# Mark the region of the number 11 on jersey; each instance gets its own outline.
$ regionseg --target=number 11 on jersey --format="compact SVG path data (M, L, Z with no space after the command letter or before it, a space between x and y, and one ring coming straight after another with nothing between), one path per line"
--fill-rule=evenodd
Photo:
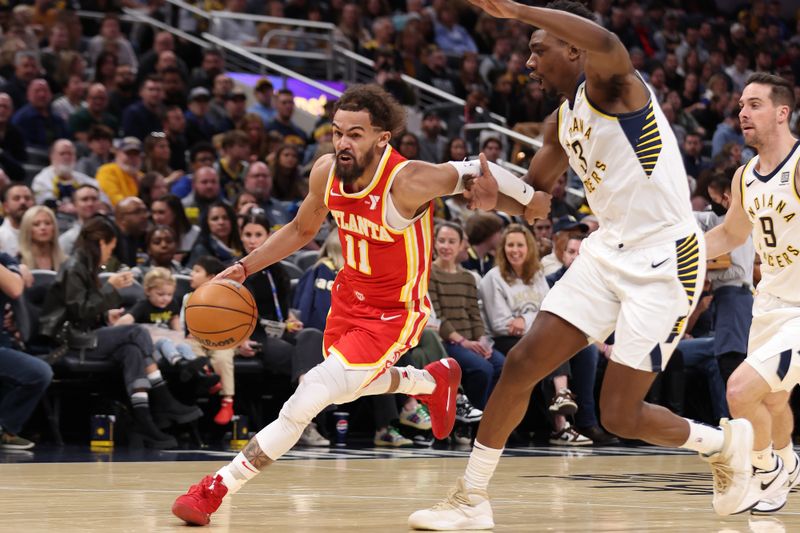
M355 238L349 234L345 234L345 256L348 266L366 275L371 275L371 269L369 261L368 248L368 242L363 239L358 239L357 247L358 249L358 261L356 258L356 247Z

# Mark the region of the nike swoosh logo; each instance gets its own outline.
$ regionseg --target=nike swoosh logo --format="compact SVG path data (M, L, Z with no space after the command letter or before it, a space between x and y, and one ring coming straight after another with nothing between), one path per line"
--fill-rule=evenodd
M748 187L753 184L756 180L757 179L754 179L749 182L746 182L746 187Z
M765 491L766 490L774 483L777 478L778 480L779 475L775 474L777 475L771 480L767 483L761 482L760 487L761 487L761 491Z
M656 263L651 263L651 267L654 268L656 268L660 266L670 259L668 258Z
M241 462L244 468L249 471L254 473L258 473L258 471L253 469L249 467L245 461L241 461Z
M333 191L330 191L330 196L342 196L342 195Z
M380 319L382 321L390 321L400 317L401 316L403 316L400 314L388 316L385 316L382 312Z

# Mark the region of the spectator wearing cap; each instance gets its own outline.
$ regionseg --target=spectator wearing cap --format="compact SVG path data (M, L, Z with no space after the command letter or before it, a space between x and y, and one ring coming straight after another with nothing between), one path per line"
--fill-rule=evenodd
M28 102L13 115L12 122L21 132L27 146L48 149L55 140L67 136L67 126L63 119L53 114L51 109L52 93L46 79L36 78L28 86L27 94Z
M267 124L274 120L276 114L276 110L272 104L274 88L272 82L265 77L258 80L254 89L254 94L256 101L247 111L258 115L262 118L263 124Z
M69 139L58 139L52 146L50 150L50 160L51 164L43 169L34 177L31 186L37 204L44 205L48 204L51 208L60 212L70 214L75 214L75 207L72 203L72 196L74 191L79 186L85 184L99 187L96 180L80 172L75 169L76 159L76 150L74 144ZM104 196L101 201L108 201Z
M235 86L226 96L224 106L226 114L219 125L222 133L236 129L242 129L243 125L242 123L246 113L247 95L241 87Z
M114 137L113 131L105 125L94 125L89 129L86 141L90 152L79 159L76 165L76 170L89 176L95 176L99 168L103 165L109 163L113 160L113 155L111 149Z
M142 159L141 155L142 149L142 142L137 137L124 137L116 151L115 162L101 166L98 171L96 177L101 189L108 197L113 207L125 197L138 196L138 178L139 180Z
M160 131L162 124L161 118L164 95L162 79L156 75L150 75L143 83L139 92L141 100L128 106L123 113L122 122L122 131L125 136L135 137L141 141L151 132Z
M211 94L205 87L194 87L189 94L188 108L185 113L186 125L185 132L188 144L192 146L200 142L208 142L218 132L209 117L209 111Z
M94 83L89 86L87 93L86 105L81 107L72 114L68 120L70 130L76 140L85 143L88 141L88 133L91 128L96 125L102 125L108 127L114 134L119 130L119 122L117 118L107 110L109 101L108 92L105 86L100 83Z
M14 109L20 109L27 104L27 91L29 84L41 74L41 69L38 58L35 52L28 50L23 50L17 52L14 56L14 71L3 86L1 91L8 94L11 98L14 104Z
M467 258L460 265L465 269L471 271L482 277L495 266L494 254L501 239L501 232L503 228L503 221L497 214L485 212L476 212L467 219L464 227L468 245L466 250Z
M290 90L286 89L282 89L277 92L277 113L273 121L267 124L265 128L268 133L275 131L282 136L284 144L291 144L303 147L307 144L308 140L305 132L291 120L295 110L294 93Z
M177 180L170 188L171 193L182 199L191 193L194 174L202 167L213 167L216 161L217 154L212 144L205 141L201 141L191 146L190 157L191 173L186 174Z
M711 157L714 158L722 151L725 145L732 142L744 147L744 138L741 131L741 127L739 119L739 111L738 107L731 110L726 118L719 124L714 132L712 139L712 150Z
M442 135L442 122L440 117L435 111L428 111L424 113L421 126L421 131L419 153L419 159L435 164L441 162L448 141L446 137Z
M548 276L559 271L565 265L564 260L564 256L567 244L572 236L587 233L589 229L587 225L580 222L573 216L569 215L565 215L557 219L553 227L553 251L548 255L542 258L542 269L545 275Z

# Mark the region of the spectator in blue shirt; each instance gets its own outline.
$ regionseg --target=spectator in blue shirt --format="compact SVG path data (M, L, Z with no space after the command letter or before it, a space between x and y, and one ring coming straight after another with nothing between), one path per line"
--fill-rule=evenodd
M158 75L150 75L145 80L140 90L140 96L141 100L128 106L123 113L122 128L124 136L132 136L142 140L151 132L157 132L162 130L162 121L161 117L164 94L162 80Z
M12 119L12 124L20 130L27 146L31 146L48 149L56 139L67 137L67 126L64 120L53 114L51 109L52 93L46 80L38 77L29 84L27 92L28 103L16 112Z
M265 77L258 80L254 88L254 96L257 102L248 109L248 113L254 113L260 116L264 124L268 124L276 117L276 109L272 105L273 91L274 87L270 80Z
M453 7L445 4L439 11L438 16L438 20L435 24L435 42L438 47L450 53L460 55L466 52L478 53L476 44L465 28L457 23L457 15Z
M725 145L731 141L742 146L744 145L744 138L741 132L741 127L738 116L739 110L737 106L730 113L717 127L712 138L712 152L711 157L713 158L722 151Z

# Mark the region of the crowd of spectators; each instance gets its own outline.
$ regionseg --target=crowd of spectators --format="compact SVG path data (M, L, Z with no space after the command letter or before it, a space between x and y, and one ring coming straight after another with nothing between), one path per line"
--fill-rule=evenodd
M35 271L59 272L55 287L70 268L92 276L104 271L102 290L89 283L80 290L109 299L77 314L71 322L100 334L92 358L119 357L138 428L160 447L174 444L158 418L147 420L148 392L172 419L184 421L200 416L193 406L183 406L163 394L159 366L199 359L179 377L202 381L204 392L221 396L214 420L227 425L234 413L233 359L258 357L267 371L295 384L318 356L331 278L342 265L325 227L311 247L325 244L318 262L302 265L305 275L295 287L286 266L277 265L248 280L263 319L283 325L279 332L264 326L235 353L206 353L196 345L182 359L170 348L160 358L151 338L135 327L118 324L115 294L160 266L172 276L192 276L192 286L249 251L293 217L307 190L307 176L316 158L333 151L329 105L310 128L297 121L295 94L263 77L248 91L227 73L225 55L214 48L202 50L143 24L122 24L115 13L123 5L142 9L155 18L194 34L207 30L206 22L162 2L120 2L19 2L0 9L0 178L3 222L0 226L0 288L6 301L25 297L15 277L31 288ZM375 63L375 79L420 118L391 142L403 156L434 162L472 158L482 151L489 160L527 166L533 151L487 131L477 132L464 127L500 114L517 131L537 137L544 119L560 102L527 73L529 28L515 20L497 20L462 2L411 0L291 0L259 2L206 0L190 2L202 8L334 22L338 37ZM757 0L718 12L711 3L595 0L590 3L598 22L616 33L630 51L632 61L663 108L682 149L694 207L704 228L713 227L724 214L733 170L754 154L744 144L737 113L742 84L753 71L766 71L794 81L800 74L800 19L781 11L780 2ZM584 237L598 226L583 198L581 181L571 172L562 176L553 193L552 218L527 227L505 217L471 211L460 196L436 202L436 257L431 284L435 315L421 345L408 359L416 366L446 354L458 359L465 369L464 393L459 396L459 422L476 422L502 367L504 353L529 327L547 290L570 266ZM681 351L687 353L679 372L695 372L708 382L714 418L727 414L723 382L745 354L747 297L759 274L750 247L717 264ZM594 388L613 339L589 347L547 381L544 410L553 415L551 443L571 445L612 442L595 417ZM393 446L427 442L397 429L427 430L431 424L422 406L404 398L399 404L374 402L375 444ZM13 417L7 411L20 400L14 394L0 397L0 446L29 446L17 433L53 373L33 364L24 380L0 372L0 380L16 380L29 400ZM209 29L232 44L259 45L275 26L244 19L227 19ZM418 93L401 77L402 73L466 100L462 109L420 108ZM0 367L13 365L28 343L6 306ZM669 383L670 368L653 397L677 409L692 406ZM106 328L122 328L135 341L124 354L109 348ZM47 330L46 358L64 357L61 334ZM303 435L305 444L326 444L323 419ZM75 7L106 11L102 19L79 19ZM104 231L97 216L114 229L113 249ZM54 295L45 305L45 317L60 305ZM300 50L301 38L287 38L285 45ZM304 74L304 61L293 58L290 66ZM715 341L715 329L733 342ZM170 316L180 314L180 301L175 301ZM222 381L208 378L213 369Z

